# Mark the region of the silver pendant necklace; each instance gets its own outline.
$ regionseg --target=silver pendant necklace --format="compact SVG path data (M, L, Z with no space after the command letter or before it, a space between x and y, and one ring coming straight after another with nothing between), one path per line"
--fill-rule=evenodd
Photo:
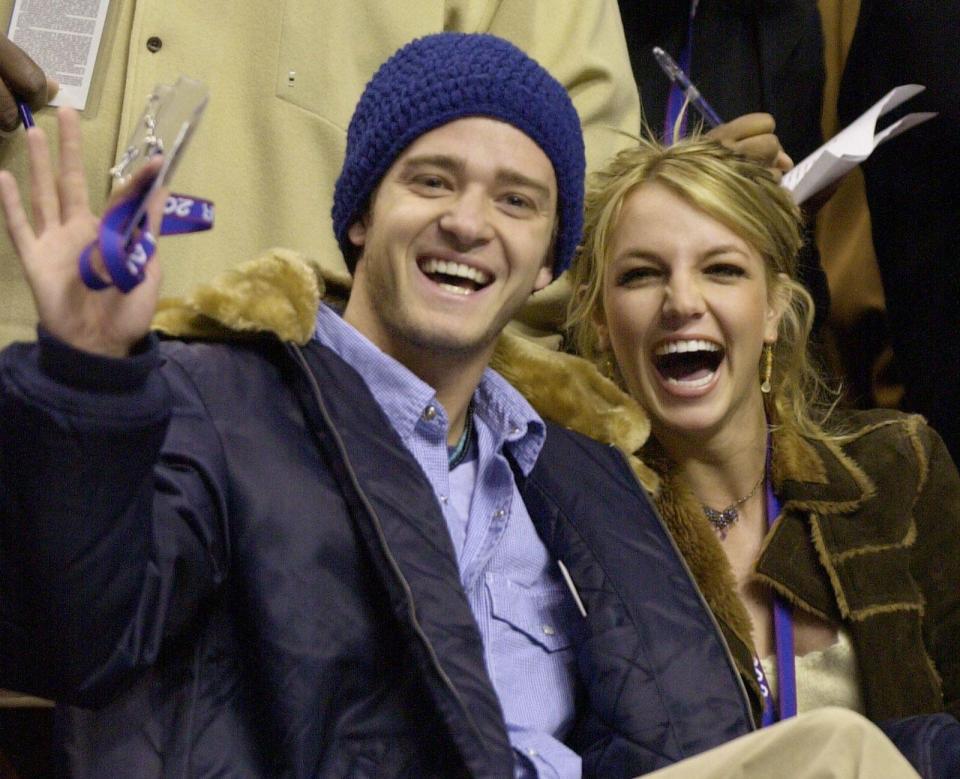
M756 494L765 477L764 471L748 493L722 510L716 510L702 503L701 506L707 520L720 536L722 541L726 538L729 528L739 520L739 514L738 507Z

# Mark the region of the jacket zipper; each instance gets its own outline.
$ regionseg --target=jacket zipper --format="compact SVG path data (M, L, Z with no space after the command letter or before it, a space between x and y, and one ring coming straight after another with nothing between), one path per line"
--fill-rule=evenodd
M412 591L405 577L399 567L385 539L379 518L361 487L348 459L344 457L343 461L354 488L359 496L364 508L372 520L382 550L390 566L391 570L403 589L408 607L408 614L417 635L427 649L433 667L447 689L453 696L486 752L486 741L463 701L458 691L441 665L435 650L423 630L417 618ZM288 348L293 352L295 359L306 375L316 402L329 431L341 452L346 452L346 448L328 413L318 384L298 345L288 344Z
M737 684L751 730L758 730L757 725L748 693L729 645L715 616L709 606L694 576L654 502L648 498L648 502L655 518L658 522L672 547L710 620L719 639ZM646 497L647 492L634 473L622 452L611 444L620 456L622 462L638 487Z

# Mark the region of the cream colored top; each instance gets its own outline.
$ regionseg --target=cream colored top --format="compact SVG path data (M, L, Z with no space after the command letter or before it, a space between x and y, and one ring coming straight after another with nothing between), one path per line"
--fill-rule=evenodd
M862 697L857 660L848 636L841 628L836 643L824 650L811 652L795 659L798 713L827 706L838 706L863 714L865 710ZM771 655L760 661L775 700L778 693L777 666L776 655Z

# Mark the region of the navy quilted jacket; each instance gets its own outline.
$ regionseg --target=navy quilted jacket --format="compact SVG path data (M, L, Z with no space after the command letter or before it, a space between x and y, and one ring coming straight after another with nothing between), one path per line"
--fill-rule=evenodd
M315 341L301 348L264 338L241 344L151 343L135 358L117 361L76 353L47 336L37 345L14 345L0 354L0 685L71 702L66 746L74 773L81 776L511 777L514 759L441 513L429 484L354 370ZM583 754L586 776L630 777L673 762L753 729L749 704L720 632L644 492L618 451L551 424L535 471L519 485L528 510L549 550L566 565L586 607L586 631L577 651L583 694L570 744Z

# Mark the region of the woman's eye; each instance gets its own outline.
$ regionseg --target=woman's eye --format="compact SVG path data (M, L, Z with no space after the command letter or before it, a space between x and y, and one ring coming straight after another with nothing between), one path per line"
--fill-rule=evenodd
M738 278L745 275L745 271L741 266L730 263L718 263L708 267L706 272L710 275L722 278Z
M643 283L656 278L659 274L658 270L652 267L635 267L623 271L617 278L618 284L622 286Z

